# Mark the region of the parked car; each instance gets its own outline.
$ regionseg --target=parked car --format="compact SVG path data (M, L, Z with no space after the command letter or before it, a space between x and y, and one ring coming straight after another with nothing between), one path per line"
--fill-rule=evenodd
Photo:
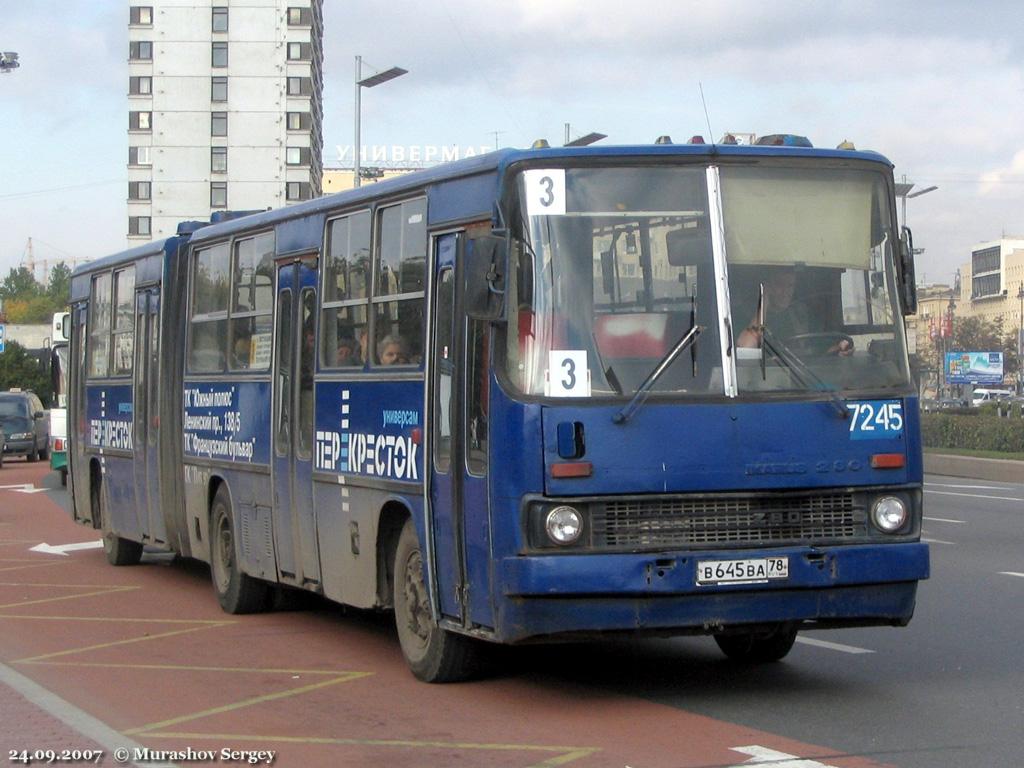
M49 422L39 397L30 391L9 390L0 394L0 426L4 435L3 455L7 457L17 455L24 455L30 463L49 457Z

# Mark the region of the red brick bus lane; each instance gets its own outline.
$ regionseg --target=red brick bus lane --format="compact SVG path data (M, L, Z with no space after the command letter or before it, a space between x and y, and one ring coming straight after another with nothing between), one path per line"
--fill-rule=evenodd
M103 765L116 765L114 750L120 747L138 764L206 762L292 766L543 766L665 768L739 765L862 768L879 763L633 697L627 685L606 686L588 676L586 652L577 667L574 646L554 646L507 655L516 663L489 679L458 685L428 685L415 681L405 666L389 618L317 603L312 608L233 617L220 612L205 565L147 553L141 566L117 568L107 565L97 534L70 521L66 493L46 465L11 461L0 470L0 742L10 760L13 750L104 749ZM688 659L683 651L665 673L685 679ZM82 544L64 552L31 549L44 542L52 546ZM539 672L529 660L541 660Z

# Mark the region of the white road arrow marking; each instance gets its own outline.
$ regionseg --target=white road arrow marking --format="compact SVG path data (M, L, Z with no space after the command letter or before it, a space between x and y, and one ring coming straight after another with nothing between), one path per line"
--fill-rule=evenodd
M800 758L797 756L756 745L730 748L732 751L751 756L751 759L730 768L746 768L750 766L757 766L761 768L832 768L826 764L813 760Z
M104 545L101 539L95 541L83 542L60 545L50 545L46 543L42 543L31 548L29 550L47 554L55 554L67 556L69 551L73 551L100 548Z
M35 488L33 483L25 483L27 484L8 485L0 486L0 489L6 489L13 490L16 492L33 494L34 493L45 492L50 489L44 488Z

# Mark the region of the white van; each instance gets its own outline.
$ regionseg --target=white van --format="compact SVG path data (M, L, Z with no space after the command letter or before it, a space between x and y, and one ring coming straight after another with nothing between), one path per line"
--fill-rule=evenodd
M1014 396L1014 391L1006 389L975 388L972 394L972 406L977 407L987 402L991 402L1008 399Z

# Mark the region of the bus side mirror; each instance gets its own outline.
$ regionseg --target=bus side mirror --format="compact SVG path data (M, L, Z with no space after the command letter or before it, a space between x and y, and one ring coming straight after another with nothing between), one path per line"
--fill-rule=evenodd
M507 243L504 238L490 235L467 239L463 262L463 294L465 311L470 317L483 320L497 320L503 315Z
M917 302L913 239L911 229L903 226L900 244L900 267L899 272L902 290L901 301L904 316L914 315L917 311Z

